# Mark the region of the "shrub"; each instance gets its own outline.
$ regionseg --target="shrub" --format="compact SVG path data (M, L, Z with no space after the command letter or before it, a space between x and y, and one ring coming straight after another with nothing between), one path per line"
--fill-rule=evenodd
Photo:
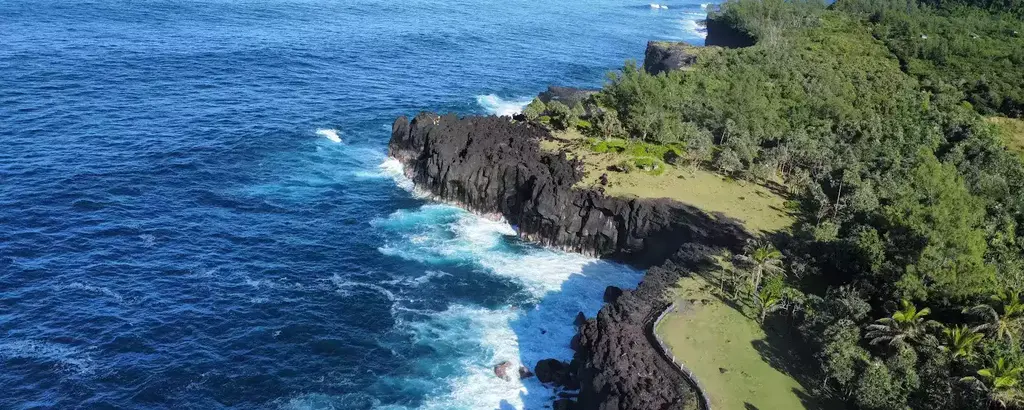
M545 112L547 108L544 102L537 98L535 98L523 109L522 113L529 121L538 120L541 116Z

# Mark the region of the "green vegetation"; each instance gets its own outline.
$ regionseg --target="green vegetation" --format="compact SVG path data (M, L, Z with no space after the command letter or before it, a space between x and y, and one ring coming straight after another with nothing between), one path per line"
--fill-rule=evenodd
M1008 149L1020 155L1024 155L1024 120L1001 117L994 117L987 119L996 127L996 133Z
M792 377L765 361L759 351L767 345L766 340L768 336L762 328L739 311L714 298L714 286L701 278L686 278L680 282L677 298L678 311L667 314L655 330L662 336L672 353L690 369L707 391L714 409L744 409L747 403L758 409L804 409L799 393L806 394L800 384Z
M663 323L660 330L678 355L725 401L722 408L742 408L744 401L765 408L795 408L787 389L769 370L778 370L801 382L801 393L823 402L842 401L849 408L881 410L1023 408L1024 325L1024 181L1020 120L1024 86L1021 3L966 0L840 0L830 8L812 0L729 0L713 17L757 39L751 48L706 48L690 69L651 76L631 63L610 77L604 89L576 108L532 104L530 116L564 133L545 149L560 150L584 160L587 176L581 184L605 189L610 195L665 196L744 221L749 228L766 232L736 255L725 255L709 278L718 300L736 308L704 304ZM758 340L758 321L774 350L796 353L804 367L785 366L770 357L752 355L727 341ZM772 385L761 390L746 379L718 379L746 374ZM763 395L767 405L744 399ZM718 366L731 370L716 376Z
M658 158L675 155L679 148L622 139L594 139L586 137L577 129L555 132L556 141L541 141L541 148L550 152L565 151L569 156L583 160L585 176L578 186L592 188L604 188L606 195L625 197L658 198L670 198L699 208L717 217L731 218L740 222L749 230L756 232L775 232L788 228L794 220L784 198L762 185L726 177L709 171L683 164L675 166ZM602 174L607 178L607 184L600 183ZM625 172L609 171L609 168L620 169Z

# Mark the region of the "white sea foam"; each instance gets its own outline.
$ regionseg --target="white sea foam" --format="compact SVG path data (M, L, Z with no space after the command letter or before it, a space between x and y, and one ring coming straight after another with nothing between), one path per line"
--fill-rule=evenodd
M695 20L689 19L685 19L680 21L684 30L690 35L704 39L706 39L707 35L707 27Z
M650 6L651 9L667 9L670 8L666 5L654 3L651 3Z
M326 138L331 141L336 143L340 143L341 139L339 135L337 130L333 129L326 129L322 128L316 130L316 135Z
M97 293L102 294L114 300L118 303L123 303L124 299L122 295L106 287L102 287L84 284L80 282L74 282L66 286L69 289L75 289L93 293Z
M640 273L627 267L574 254L539 248L519 249L507 246L505 238L515 233L506 222L481 217L448 205L426 205L414 210L397 211L385 220L374 221L374 225L400 237L380 249L383 253L426 263L471 263L494 275L521 283L533 300L520 307L508 306L495 309L473 306L455 305L442 312L427 314L427 320L400 321L400 326L412 334L415 343L428 346L440 355L459 357L460 375L446 380L449 393L430 397L421 408L428 409L468 409L493 408L540 409L549 403L554 392L534 379L505 381L494 376L493 365L508 360L515 370L520 364L532 369L539 360L551 357L569 360L573 353L568 344L574 333L573 319L578 311L592 317L601 306L603 291L607 285L634 287L640 278Z
M438 271L428 270L422 275L415 277L409 277L399 278L383 282L384 283L394 285L399 285L413 287L417 287L429 282L433 279L446 277L451 275L449 273L442 271Z
M701 3L700 5L701 9L705 9L705 10L713 3Z
M416 194L417 190L412 180L407 177L404 172L404 166L399 160L389 157L378 166L379 171L381 175L391 178L396 184L398 186L404 190Z
M490 114L501 116L512 116L521 112L532 100L532 98L519 98L510 100L506 100L494 94L482 95L476 97L477 103Z
M71 372L82 374L91 372L95 366L91 357L76 347L61 344L30 340L9 340L0 342L0 359L7 359L18 358L52 362L56 362L58 367Z

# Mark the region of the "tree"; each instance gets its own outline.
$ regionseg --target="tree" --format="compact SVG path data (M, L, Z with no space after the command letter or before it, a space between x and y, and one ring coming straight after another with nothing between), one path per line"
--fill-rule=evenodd
M1016 339L1015 334L1020 332L1022 319L1024 319L1024 305L1021 301L1019 291L1001 291L990 298L999 308L986 304L979 305L964 310L965 313L974 314L983 317L984 323L974 328L974 330L986 331L991 333L994 338L1012 342Z
M759 289L763 277L767 274L783 273L782 258L782 253L778 250L769 242L763 239L748 241L745 254L737 256L741 261L748 266L750 276L751 292L756 293Z
M960 381L969 382L979 388L986 390L990 400L1004 407L1022 404L1022 396L1017 387L1020 382L1020 378L1024 369L1001 357L996 359L991 367L981 369L977 371L976 376L966 376Z
M579 118L577 112L563 103L556 101L552 101L546 105L551 119L551 124L557 129L564 130L574 126Z
M881 343L898 346L910 342L923 343L928 341L928 329L939 325L938 322L925 319L932 311L927 307L919 310L910 301L904 300L901 303L901 309L889 317L882 318L867 326L867 332L864 337L870 340L870 344L875 345Z
M546 111L546 107L545 103L538 98L534 98L523 110L522 113L528 120L532 121L536 120Z
M784 284L780 275L771 275L763 287L757 293L757 297L758 319L759 323L763 324L768 314L783 307L781 303L784 300L783 289Z
M975 330L962 325L955 326L957 327L943 329L943 333L946 337L945 345L941 348L950 354L952 358L960 358L969 359L973 358L975 354L974 349L984 336L984 334L975 331Z

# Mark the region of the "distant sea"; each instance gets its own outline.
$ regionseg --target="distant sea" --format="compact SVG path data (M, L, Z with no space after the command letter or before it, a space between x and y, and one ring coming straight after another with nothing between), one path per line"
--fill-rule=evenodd
M579 310L594 316L606 285L635 286L642 274L625 266L533 246L515 240L511 226L419 197L385 150L394 117L426 110L472 114L511 114L549 84L596 87L627 59L642 60L647 39L702 41L700 3L667 3L668 10L621 0L388 1L366 0L0 0L0 408L261 409L542 409L553 393L535 380L505 381L493 376L492 366L505 360L531 367L543 357L571 358L572 319Z

